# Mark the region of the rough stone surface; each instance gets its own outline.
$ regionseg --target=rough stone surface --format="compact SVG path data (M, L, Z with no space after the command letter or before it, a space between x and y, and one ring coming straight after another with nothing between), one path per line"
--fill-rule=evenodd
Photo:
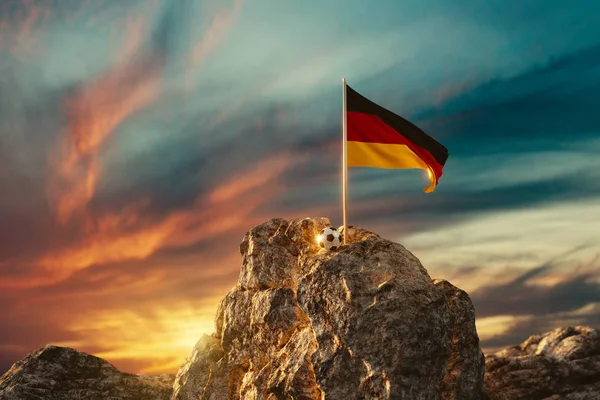
M490 355L486 356L486 369L485 384L491 400L592 400L600 400L600 331L586 326L571 326L562 328L543 334L533 335L521 344Z
M243 261L238 283L225 297L218 308L214 335L202 337L176 376L172 400L274 399L400 399L423 400L454 399L469 400L483 399L483 360L475 328L473 306L465 293L444 281L434 283L417 258L402 246L363 229L348 227L349 243L333 252L319 249L315 240L319 231L330 224L328 220L307 218L294 220L272 219L246 233L240 247Z
M444 400L464 400L487 399L482 384L485 371L485 357L481 350L475 324L475 312L468 294L445 280L435 280L434 283L443 290L446 296L446 301L452 312L452 349L445 376L438 386Z
M146 376L123 373L104 360L69 348L59 347L51 345L33 352L22 360L16 363L0 379L0 399L5 400L164 400L171 398L173 375Z

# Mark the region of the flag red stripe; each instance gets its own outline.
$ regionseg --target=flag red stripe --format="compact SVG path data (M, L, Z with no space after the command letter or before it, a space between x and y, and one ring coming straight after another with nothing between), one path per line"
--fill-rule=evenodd
M437 181L442 175L443 166L434 158L430 152L411 141L382 120L377 115L358 112L347 112L347 140L351 141L369 143L392 144L400 144L405 145L409 148L431 167Z

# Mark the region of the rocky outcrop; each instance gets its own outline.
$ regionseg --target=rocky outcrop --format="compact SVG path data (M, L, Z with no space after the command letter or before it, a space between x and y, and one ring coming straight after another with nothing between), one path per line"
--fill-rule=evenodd
M35 399L50 400L164 400L169 399L172 391L173 375L148 376L127 374L120 372L114 367L103 359L68 348L53 346L46 346L45 348L35 351L13 365L11 369L0 378L0 400L31 400Z
M600 331L586 326L572 326L554 330L545 334L533 335L521 344L496 353L486 356L486 369L485 384L491 400L542 400L600 400Z
M218 308L214 335L202 337L178 373L174 385L172 400L267 399L386 399L436 400L440 399L483 400L483 358L475 328L473 307L466 293L444 281L433 281L416 257L402 246L359 228L349 228L349 243L332 252L321 250L316 243L317 232L329 225L328 219L307 219L290 220L274 219L256 227L246 234L240 247L243 261L238 283L225 297Z

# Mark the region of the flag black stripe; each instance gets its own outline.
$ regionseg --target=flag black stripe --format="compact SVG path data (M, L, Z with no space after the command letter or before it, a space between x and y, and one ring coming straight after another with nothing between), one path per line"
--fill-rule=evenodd
M426 150L443 166L448 158L448 152L447 148L438 142L412 123L384 108L366 98L351 88L350 86L346 85L347 89L347 112L354 112L377 115L382 121L391 127L400 134L418 146Z

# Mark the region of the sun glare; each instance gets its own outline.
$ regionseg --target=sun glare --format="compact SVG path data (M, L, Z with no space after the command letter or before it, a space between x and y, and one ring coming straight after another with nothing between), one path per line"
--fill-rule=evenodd
M86 347L106 350L94 351L94 355L106 359L118 368L124 368L132 359L147 365L140 370L125 372L142 373L174 373L190 353L193 347L203 334L211 334L214 330L214 317L219 299L215 298L196 309L188 304L169 309L156 309L146 315L142 315L132 310L121 310L107 311L97 314L93 318L68 327L85 340L57 343L57 345L76 348L85 351ZM157 357L157 355L169 355L164 357Z

